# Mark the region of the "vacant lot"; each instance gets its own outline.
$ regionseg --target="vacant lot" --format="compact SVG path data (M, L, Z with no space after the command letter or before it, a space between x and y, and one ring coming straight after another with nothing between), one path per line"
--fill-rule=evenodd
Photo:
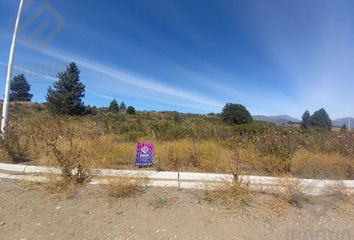
M220 204L206 201L203 192L172 189L148 188L141 193L132 197L124 198L109 197L104 187L82 186L75 195L69 198L62 194L49 194L43 187L0 180L0 225L1 239L46 239L194 239L289 239L293 240L306 239L353 239L354 217L353 202L343 199L339 200L328 197L309 203L304 203L301 208L288 205L279 205L277 200L265 195L258 195L255 201L248 206L227 206Z
M13 103L10 108L10 124L7 130L7 139L0 147L0 161L27 162L39 165L50 165L66 168L72 168L80 165L84 167L116 168L120 169L129 168L134 168L135 150L136 141L150 141L155 143L155 162L154 169L159 170L172 170L204 172L237 172L243 174L274 175L296 176L317 178L354 179L354 138L353 133L334 131L330 132L317 129L301 130L298 126L290 125L278 126L268 123L255 121L249 124L239 125L226 125L217 114L200 115L196 114L183 114L175 112L152 112L142 111L130 116L125 112L111 113L105 108L96 109L93 114L73 117L67 116L50 116L45 105L31 103L27 104Z

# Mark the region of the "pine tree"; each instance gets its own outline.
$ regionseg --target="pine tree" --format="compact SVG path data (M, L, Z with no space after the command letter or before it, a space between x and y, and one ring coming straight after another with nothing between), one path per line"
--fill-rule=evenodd
M30 102L33 96L30 92L31 85L28 83L26 78L23 73L19 75L15 76L11 82L10 89L10 101L19 101Z
M309 128L310 126L310 120L311 116L308 110L306 110L302 116L302 120L301 125L302 128Z
M119 110L119 106L116 100L114 99L113 99L110 104L109 107L109 111L113 113L117 113Z
M127 110L127 108L123 100L120 104L119 109L122 110Z
M82 99L85 95L85 86L81 83L80 78L80 71L74 62L69 64L64 72L58 74L58 80L54 83L53 88L49 87L46 99L49 110L54 114L82 115L85 111L85 107Z
M331 130L332 126L332 122L330 118L329 117L328 113L322 108L321 108L312 115L310 119L310 125L313 126L323 128L329 130Z

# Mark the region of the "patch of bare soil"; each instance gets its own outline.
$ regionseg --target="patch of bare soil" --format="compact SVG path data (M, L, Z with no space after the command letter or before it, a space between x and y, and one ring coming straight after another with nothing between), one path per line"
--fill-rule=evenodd
M225 206L219 203L207 202L202 191L154 188L147 188L142 193L126 198L118 198L110 197L104 187L90 186L82 186L73 197L68 198L60 194L52 194L40 187L25 187L21 184L6 180L0 180L0 239L12 240L27 239L131 239L251 239L354 239L354 216L352 200L330 197L318 199L310 203L303 203L302 208L292 206L280 207L283 203L264 195L256 196L254 201L247 206Z

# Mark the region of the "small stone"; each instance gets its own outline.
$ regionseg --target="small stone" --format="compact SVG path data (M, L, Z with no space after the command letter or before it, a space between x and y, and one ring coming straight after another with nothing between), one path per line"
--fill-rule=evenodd
M6 224L5 222L1 221L0 224L0 226L2 226Z
M57 206L56 209L56 210L60 210L62 207L61 206Z

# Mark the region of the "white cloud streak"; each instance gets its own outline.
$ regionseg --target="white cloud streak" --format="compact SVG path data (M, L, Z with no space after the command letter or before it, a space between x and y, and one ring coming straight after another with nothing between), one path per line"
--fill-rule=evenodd
M148 78L139 76L117 68L113 68L103 64L85 58L69 55L71 54L61 53L60 54L58 50L46 49L42 51L45 55L64 61L75 61L82 67L98 73L103 74L112 78L113 79L127 83L141 89L152 91L157 93L177 98L176 101L181 100L187 100L191 102L196 103L201 106L198 109L206 111L219 110L223 105L223 103L191 92L175 88L159 83ZM192 104L184 106L187 107L191 107Z

